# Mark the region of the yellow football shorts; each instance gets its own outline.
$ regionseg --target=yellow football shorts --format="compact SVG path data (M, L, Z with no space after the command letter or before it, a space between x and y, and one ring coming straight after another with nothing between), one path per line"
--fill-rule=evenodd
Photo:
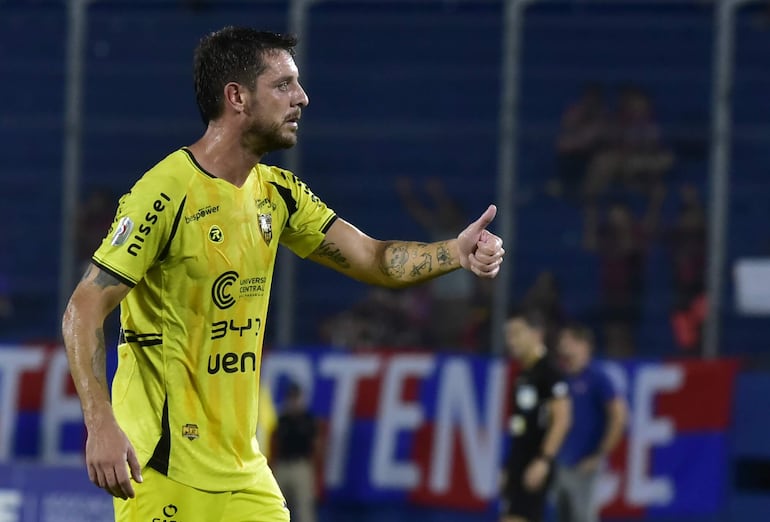
M132 483L136 494L135 498L126 500L114 498L115 522L289 522L290 516L283 496L271 472L266 468L265 479L260 481L260 487L231 492L210 492L196 489L174 481L151 468L142 469L143 483Z

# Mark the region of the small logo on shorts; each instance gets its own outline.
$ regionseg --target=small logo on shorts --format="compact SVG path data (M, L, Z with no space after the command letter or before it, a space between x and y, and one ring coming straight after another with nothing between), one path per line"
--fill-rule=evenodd
M185 424L182 428L182 435L192 441L199 438L199 432L197 424Z

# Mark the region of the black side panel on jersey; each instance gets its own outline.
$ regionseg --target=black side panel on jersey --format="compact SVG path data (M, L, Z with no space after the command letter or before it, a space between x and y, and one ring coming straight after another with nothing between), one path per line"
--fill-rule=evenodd
M292 194L291 189L287 188L280 185L275 182L269 182L274 186L275 186L285 203L287 207L288 215L287 219L287 223L289 223L293 215L298 209L297 203Z
M170 433L168 407L168 398L165 399L161 422L161 435L152 456L147 465L166 476L168 472L170 453Z
M161 261L165 259L169 252L171 243L177 232L178 228L186 201L186 196L181 202L176 214L167 242L160 254L159 259Z

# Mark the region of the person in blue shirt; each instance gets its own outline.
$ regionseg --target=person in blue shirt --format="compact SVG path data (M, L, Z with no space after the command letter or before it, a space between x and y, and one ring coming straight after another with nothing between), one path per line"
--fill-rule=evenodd
M564 328L560 334L557 352L561 368L566 376L572 401L572 424L558 455L554 491L559 522L595 522L599 521L597 505L594 501L596 484L603 461L616 446L623 435L627 414L626 403L602 367L593 360L594 337L590 329L580 324L574 324Z

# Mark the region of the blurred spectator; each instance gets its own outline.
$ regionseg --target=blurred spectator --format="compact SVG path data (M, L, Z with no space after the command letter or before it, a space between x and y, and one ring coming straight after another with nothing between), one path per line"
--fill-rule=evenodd
M628 357L635 353L634 340L637 326L640 318L644 284L645 259L652 235L655 231L660 210L666 192L660 185L653 193L645 216L641 219L635 218L630 208L625 203L617 202L610 205L605 217L600 221L597 207L591 206L586 213L584 244L587 250L597 253L600 265L600 296L601 318L603 323L605 348L610 357Z
M314 463L318 450L319 432L316 419L307 407L302 390L293 382L289 387L284 410L278 419L273 445L275 477L286 499L293 520L300 522L316 522L315 498L316 494Z
M79 213L77 217L77 254L78 268L80 272L84 271L92 256L107 234L115 216L114 195L108 188L98 187L90 192L79 208Z
M364 299L353 307L326 320L321 326L321 337L323 341L335 347L344 348L395 348L425 346L427 340L422 333L426 327L425 310L427 306L423 291L419 288L406 290L393 290L382 288L372 288Z
M558 370L552 365L544 343L544 321L541 314L535 310L512 312L504 326L505 341L508 352L520 365L520 371L515 378L510 395L509 440L510 447L501 476L501 522L539 522L543 520L547 492L553 477L553 465L568 431L571 421L571 408L567 384Z
M441 348L456 348L463 345L463 334L468 329L476 290L476 282L473 274L465 270L456 271L430 282L431 297L430 322L429 330L431 343ZM411 179L403 177L397 180L396 189L406 210L414 220L423 227L428 234L430 241L440 241L450 237L454 237L465 228L467 218L460 206L448 193L442 181L438 179L427 180L424 185L424 191L429 201L427 205L416 195Z
M533 284L528 290L520 302L520 308L530 310L537 310L543 317L545 321L545 345L550 348L555 346L558 339L558 333L564 319L564 315L561 297L561 292L555 275L547 270L540 273Z
M705 212L696 187L687 183L680 188L680 196L681 206L676 220L671 228L667 231L666 238L672 262L674 281L674 310L671 318L675 341L679 348L686 350L697 350L701 341L701 331L706 311L705 282L705 274L707 239Z
M583 185L587 168L594 156L606 142L608 127L608 111L602 87L597 84L587 84L580 98L569 106L562 117L561 126L556 145L558 177L550 182L547 187L548 192L555 196L575 196Z
M566 376L572 401L572 423L558 456L554 488L559 522L599 522L598 509L595 501L597 484L600 472L605 460L621 440L625 426L627 411L626 403L603 368L592 360L594 341L592 332L582 325L574 324L566 327L561 333L558 345L558 357L561 368Z
M603 195L612 184L619 184L623 189L639 191L649 195L662 181L665 174L672 166L674 158L672 152L662 144L660 128L655 119L652 101L648 95L639 88L631 86L622 89L617 113L609 128L608 141L601 151L595 155L589 166L584 189L585 195L590 202Z

